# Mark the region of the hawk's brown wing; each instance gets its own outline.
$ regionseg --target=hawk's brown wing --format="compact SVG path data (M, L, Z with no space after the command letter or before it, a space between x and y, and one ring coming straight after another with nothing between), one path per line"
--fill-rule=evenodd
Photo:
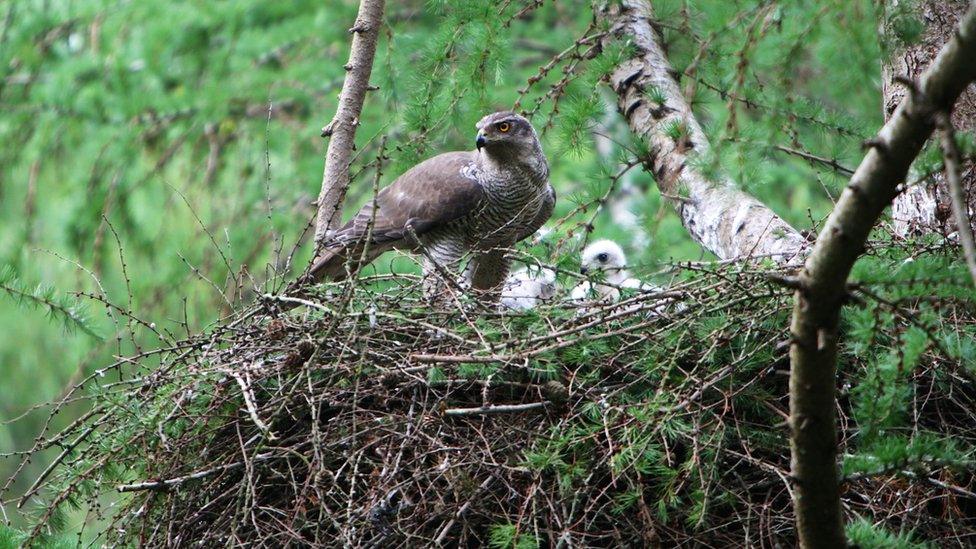
M353 219L337 231L326 245L326 249L307 273L314 281L332 277L339 278L345 274L348 258L359 258L369 232L370 221L374 220L370 241L370 255L374 256L393 248L414 246L410 232L421 235L475 211L481 205L484 194L482 186L475 180L462 174L462 170L476 161L476 152L452 152L439 155L418 164L400 176L389 186L383 189L357 213ZM372 258L364 258L367 263Z
M408 226L419 235L462 217L476 209L480 204L484 195L483 187L476 181L462 174L462 170L476 159L473 152L452 152L436 156L417 165L406 172L377 194L375 201L377 207L372 232L372 242L377 243L390 243L409 238ZM370 220L373 216L374 201L370 201L336 235L337 241L344 243L361 239L367 234Z

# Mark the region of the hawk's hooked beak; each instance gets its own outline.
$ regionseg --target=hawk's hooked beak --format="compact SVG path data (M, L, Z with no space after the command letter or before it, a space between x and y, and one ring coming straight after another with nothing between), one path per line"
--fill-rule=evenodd
M476 138L476 146L479 151L485 146L486 142L486 140L484 134L480 131L479 131Z

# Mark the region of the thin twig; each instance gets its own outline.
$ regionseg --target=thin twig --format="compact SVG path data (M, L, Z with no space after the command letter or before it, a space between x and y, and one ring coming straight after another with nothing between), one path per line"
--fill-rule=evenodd
M976 240L973 235L971 222L968 215L968 208L961 180L961 156L955 138L955 134L951 119L947 112L940 112L937 116L937 121L941 131L941 141L946 171L946 177L950 192L951 204L958 231L958 237L963 250L964 257L975 286L976 284Z
M254 423L265 435L270 440L275 440L278 438L261 419L257 412L257 408L254 401L254 396L250 388L250 384L243 379L238 373L232 372L232 376L241 388L243 398L249 414Z

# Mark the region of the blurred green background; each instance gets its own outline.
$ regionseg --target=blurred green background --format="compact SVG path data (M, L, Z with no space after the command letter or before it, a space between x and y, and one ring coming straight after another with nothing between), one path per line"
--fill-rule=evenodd
M0 454L28 449L47 419L48 407L31 408L60 397L73 384L120 356L153 348L161 340L122 311L175 336L199 330L245 306L257 292L274 289L309 261L310 247L302 237L314 212L327 142L318 134L334 113L358 2L335 0L138 0L10 0L0 4L0 267ZM829 169L776 149L776 144L856 166L861 142L881 123L879 57L875 8L870 0L780 3L752 0L654 1L671 58L699 116L717 150L707 167L720 169L800 229L824 217L845 181ZM589 1L548 2L518 18L525 3L504 1L410 0L389 3L371 82L381 87L366 98L348 210L368 201L379 136L388 135L384 184L412 163L439 151L472 148L475 122L487 112L511 108L528 80L554 55L594 29ZM604 194L618 165L635 146L600 78L619 50L576 65L558 101L546 96L572 58L531 87L521 105L530 110L543 98L532 120L543 135L559 200L555 219ZM594 236L619 239L636 268L654 273L670 261L709 258L687 236L673 211L661 201L650 176L634 170L625 178L628 194L595 217ZM71 307L75 319L65 319L19 294L35 294L39 284L51 288L41 294ZM561 248L536 247L547 260L573 262L576 239ZM35 459L19 476L11 493L24 490L45 464ZM592 207L557 228L550 245L593 216ZM53 427L72 421L87 405L79 402L57 417ZM0 457L0 481L13 475L18 459Z

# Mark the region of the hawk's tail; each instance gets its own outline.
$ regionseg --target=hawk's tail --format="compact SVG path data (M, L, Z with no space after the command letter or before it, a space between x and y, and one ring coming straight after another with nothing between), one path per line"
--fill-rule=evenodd
M312 266L308 274L314 282L341 280L354 275L364 266L370 263L391 247L371 242L369 249L365 251L362 242L354 245L339 247L326 250Z
M374 260L380 255L394 247L390 244L372 242L367 250L365 246L365 238L361 238L341 245L334 246L323 251L307 272L305 273L289 287L289 292L305 285L325 281L336 281L345 279L350 276L354 276L360 269Z

